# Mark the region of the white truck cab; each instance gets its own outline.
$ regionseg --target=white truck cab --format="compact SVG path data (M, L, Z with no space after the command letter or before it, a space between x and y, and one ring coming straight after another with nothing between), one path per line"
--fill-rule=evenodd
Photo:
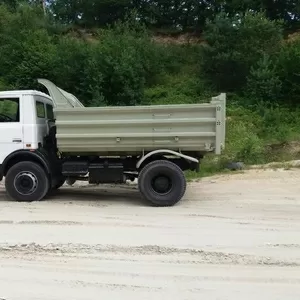
M53 120L53 103L50 97L46 94L32 90L26 91L10 91L0 92L0 166L3 162L12 152L25 149L32 150L38 149L47 133L48 129L48 120Z

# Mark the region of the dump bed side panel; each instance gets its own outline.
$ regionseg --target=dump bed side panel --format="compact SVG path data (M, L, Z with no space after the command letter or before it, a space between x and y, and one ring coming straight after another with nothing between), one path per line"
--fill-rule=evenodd
M116 153L127 155L139 154L144 151L150 151L165 148L177 151L187 152L191 151L204 152L212 151L219 152L220 145L223 143L223 135L216 136L216 132L223 132L222 128L218 128L226 125L220 123L222 116L222 110L223 106L217 100L209 104L155 106L129 107L82 108L73 108L69 109L61 108L55 108L57 131L57 140L58 146L61 152L75 153L96 153L100 155L112 155Z

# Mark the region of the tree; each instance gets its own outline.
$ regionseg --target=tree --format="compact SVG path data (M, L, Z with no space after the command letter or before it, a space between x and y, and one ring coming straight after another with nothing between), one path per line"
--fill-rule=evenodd
M0 5L3 4L1 5L6 5L8 7L12 9L16 9L16 8L18 4L19 0L0 0Z
M228 1L220 1L224 3L219 5L223 8L223 11L227 13L231 16L238 14L244 14L250 11L259 12L263 11L268 19L273 20L283 20L287 28L293 29L297 28L300 24L300 2L296 0L232 0Z
M282 82L283 82L282 87L283 101L291 103L295 105L299 105L300 101L299 102L300 86L299 84L300 80L300 38L293 41L288 42L283 45L280 50L279 54L276 58L275 62L277 71Z
M282 87L282 83L279 77L278 73L276 69L276 65L272 59L267 55L263 55L263 56L258 62L258 63L251 67L250 73L247 79L247 96L256 102L264 100L265 101L270 101L271 103L280 98L281 89Z
M118 20L124 19L128 11L134 7L131 4L131 0L64 0L58 0L50 2L50 7L57 19L65 23L69 23L87 27L103 26L107 24L111 24Z
M283 38L281 24L275 21L271 21L265 17L263 13L248 13L242 16L229 17L223 13L216 17L213 22L209 22L203 36L207 42L207 45L203 46L203 58L201 64L203 72L214 85L219 89L225 91L232 91L242 88L245 84L251 68L265 54L271 55L279 50Z
M44 17L41 8L25 5L17 8L15 12L10 12L4 6L0 7L0 37L1 41L0 48L0 73L0 77L2 81L7 82L13 87L24 88L34 87L36 83L35 78L43 76L51 78L50 74L53 70L52 62L55 55L55 47L53 43L52 38L47 31L47 21Z
M224 13L231 17L238 15L244 15L249 12L266 12L266 17L272 20L284 20L287 28L297 28L300 23L300 2L296 0L218 0L211 1L196 0L50 0L51 8L57 19L67 23L75 24L86 27L103 26L114 23L115 21L124 19L125 15L132 10L137 10L139 14L139 20L143 22L152 28L160 28L174 29L184 31L202 31L206 20L213 20L218 13ZM7 1L18 1L16 0L4 0Z

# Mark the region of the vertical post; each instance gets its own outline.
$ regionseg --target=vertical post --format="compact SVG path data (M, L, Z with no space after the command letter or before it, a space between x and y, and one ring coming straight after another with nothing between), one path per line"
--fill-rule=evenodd
M226 148L225 147L226 133L226 93L222 93L219 97L220 100L222 104L222 130L223 134L222 139L222 149Z
M226 95L227 94L223 93L216 97L213 97L211 103L216 105L216 133L215 150L215 154L221 154L222 149L226 148L225 147L226 127Z

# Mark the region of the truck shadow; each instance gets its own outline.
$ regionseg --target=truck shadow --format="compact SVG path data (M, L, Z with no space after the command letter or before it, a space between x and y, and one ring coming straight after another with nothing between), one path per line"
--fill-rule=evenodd
M130 187L121 187L117 186L115 187L86 187L74 188L64 187L58 190L53 191L42 200L42 202L82 202L94 202L95 206L97 204L101 205L105 204L109 204L111 202L115 203L117 202L124 203L132 205L145 206L149 206L149 204L144 200L142 198L138 190L138 189ZM12 200L7 197L5 190L0 189L0 201L12 202Z
M89 201L112 202L124 202L137 205L141 205L145 203L141 197L139 191L136 189L115 187L111 187L107 188L63 188L59 190L53 192L46 197L44 201L50 200L59 201Z

